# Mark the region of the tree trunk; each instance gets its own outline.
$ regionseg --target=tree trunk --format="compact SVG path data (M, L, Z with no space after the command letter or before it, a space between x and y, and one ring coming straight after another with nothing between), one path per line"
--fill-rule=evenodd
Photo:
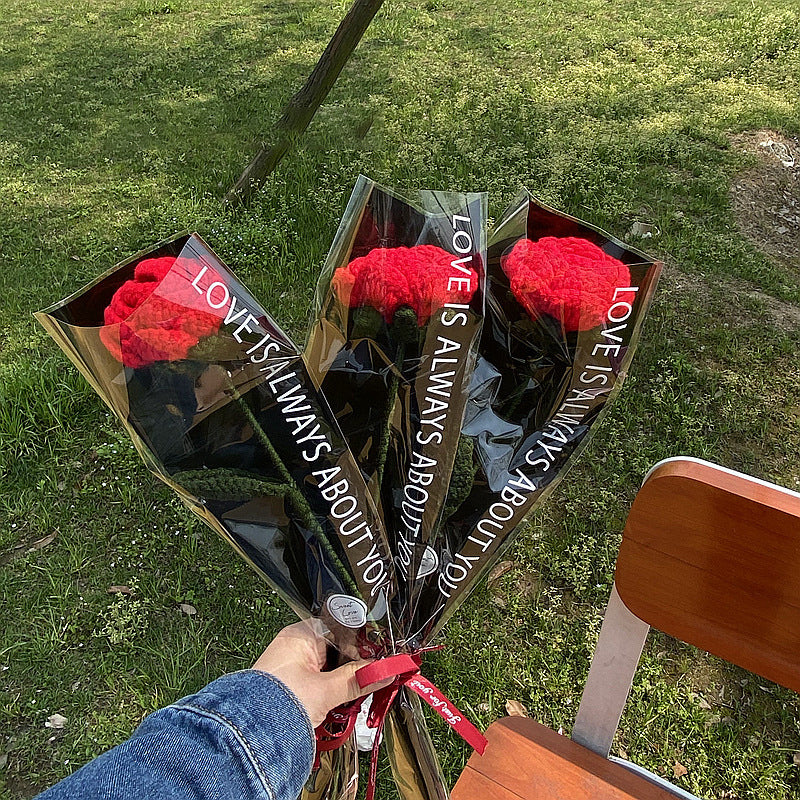
M263 144L260 150L225 197L226 204L235 201L246 202L259 187L291 148L295 140L305 131L319 107L323 102L384 0L356 0L342 21L305 84L286 105L275 127L274 143L270 146Z

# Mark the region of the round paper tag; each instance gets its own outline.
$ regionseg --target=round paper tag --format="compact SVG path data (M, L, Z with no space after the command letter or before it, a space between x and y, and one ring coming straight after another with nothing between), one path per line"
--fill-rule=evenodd
M343 626L354 629L360 628L366 624L367 618L367 607L365 603L359 599L351 596L335 594L329 597L326 602L327 608L332 617Z
M431 546L427 546L423 552L417 575L417 579L423 578L434 572L437 568L439 563L437 554Z

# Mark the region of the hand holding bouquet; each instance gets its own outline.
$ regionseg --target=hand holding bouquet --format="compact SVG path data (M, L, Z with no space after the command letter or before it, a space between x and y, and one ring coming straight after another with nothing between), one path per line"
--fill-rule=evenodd
M486 195L425 192L410 200L360 177L318 283L317 313L303 354L197 235L178 237L118 265L78 293L36 315L126 427L148 467L273 586L299 615L320 620L331 661L377 657L366 678L392 681L373 696L367 724L377 731L367 795L374 793L377 746L385 722L390 759L404 800L446 800L447 792L421 711L421 698L479 749L482 737L420 672L422 658L449 617L513 538L514 531L566 474L627 373L660 265L598 230L537 203L523 192L502 217L485 249ZM318 731L319 763L305 793L307 800L355 798L357 766L352 733L360 701L337 710Z

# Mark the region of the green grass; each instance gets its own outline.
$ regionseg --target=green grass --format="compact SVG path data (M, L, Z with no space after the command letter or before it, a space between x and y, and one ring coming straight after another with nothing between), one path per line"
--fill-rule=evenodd
M800 304L799 276L762 256L736 229L729 200L731 180L752 162L729 145L732 134L764 128L800 135L800 52L796 32L797 0L622 0L614 5L593 0L388 0L307 135L248 209L222 209L220 198L244 166L290 92L305 78L346 8L345 2L213 3L203 0L99 0L55 6L39 0L10 0L0 24L0 617L0 799L27 798L129 734L143 715L228 670L248 666L291 613L150 476L106 410L31 318L31 312L70 293L118 260L182 229L197 229L298 339L304 337L314 282L358 172L399 187L488 190L495 219L522 182L543 200L622 236L636 219L655 224L662 234L644 245L667 264L631 377L614 410L570 477L509 552L514 567L490 590L481 587L447 627L445 651L429 658L425 669L456 702L485 726L514 698L544 723L570 731L600 621L626 510L646 469L659 458L679 454L706 457L790 487L800 485L800 376L797 326L781 324L774 311ZM615 748L669 778L677 761L689 771L677 782L706 798L800 798L794 754L800 747L796 696L655 634L643 659ZM448 777L454 779L469 753L433 717L430 722ZM61 734L43 726L54 711L69 718ZM134 587L131 597L108 594L108 586ZM178 611L183 601L199 609L192 618Z

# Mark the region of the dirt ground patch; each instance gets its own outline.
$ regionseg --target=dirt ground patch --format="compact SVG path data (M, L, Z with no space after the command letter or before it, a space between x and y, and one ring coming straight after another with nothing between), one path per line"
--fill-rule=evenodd
M735 148L757 158L757 164L737 176L731 188L731 200L736 221L742 231L758 248L781 264L800 272L800 137L788 137L774 131L763 130L737 135L731 141Z
M723 278L716 275L712 283L705 276L688 273L667 262L660 284L661 293L674 291L682 295L690 295L701 300L704 306L712 308L718 320L735 328L746 324L763 323L778 331L789 332L800 329L800 307L793 304L773 297L761 291L751 283L728 276Z

